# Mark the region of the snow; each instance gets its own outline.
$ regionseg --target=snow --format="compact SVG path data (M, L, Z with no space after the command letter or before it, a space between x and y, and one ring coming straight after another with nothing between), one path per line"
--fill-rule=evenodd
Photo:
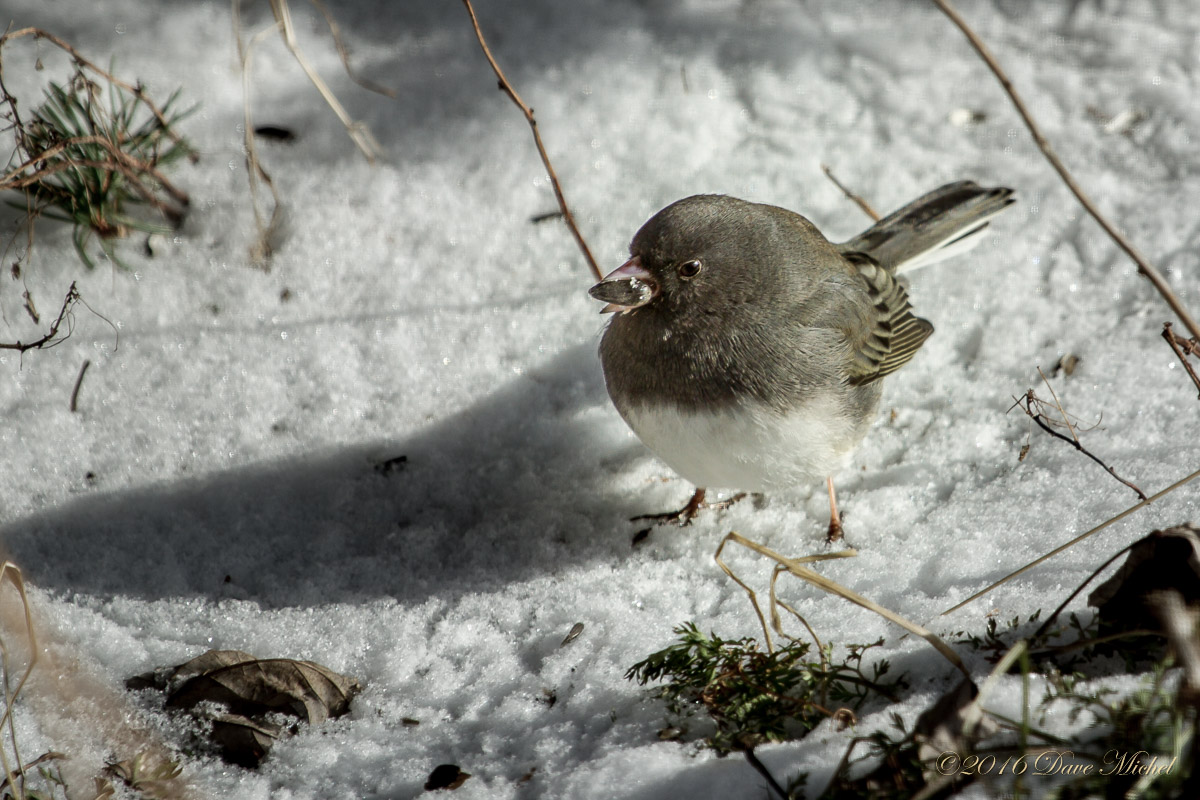
M353 1L333 8L360 72L398 91L391 101L353 85L311 6L292 4L301 46L336 94L383 142L387 161L368 166L275 36L254 49L253 120L295 129L294 145L258 144L287 205L287 230L269 272L251 266L252 217L242 153L242 83L226 4L10 0L5 10L16 26L41 25L161 98L178 85L199 110L181 126L203 157L173 174L193 198L187 225L145 256L138 238L119 247L129 269L82 269L65 228L43 222L23 279L0 292L5 342L38 335L19 296L28 287L46 321L74 279L86 300L70 339L52 350L1 354L0 542L28 579L40 635L58 660L41 665L43 691L59 667L118 705L108 708L77 692L17 714L24 753L68 749L80 785L120 749L105 727L127 719L169 743L178 731L143 698L121 694L124 678L219 647L316 661L364 682L350 715L280 742L258 773L185 757L198 796L412 798L435 765L454 762L472 775L455 798L763 797L764 784L745 762L658 739L664 708L622 677L632 664L672 641L671 626L689 620L728 638L759 633L749 602L710 557L731 529L791 555L821 552L827 510L821 486L770 495L630 546L633 514L679 507L692 490L634 439L606 398L596 352L602 322L587 270L565 225L529 219L557 207L521 114L496 88L460 3ZM1194 389L1160 334L1167 308L1052 173L991 75L932 4L847 2L478 1L477 12L497 58L533 109L578 222L603 268L619 266L632 233L658 208L689 193L720 192L800 210L836 241L855 235L868 221L819 171L822 162L883 212L952 179L1015 187L1019 197L972 254L913 274L911 299L938 330L909 365L887 380L881 417L837 484L857 558L821 564L821 573L936 631L980 630L993 608L1005 619L1051 608L1112 552L1150 530L1196 518L1197 489L1185 487L950 617L936 615L996 579L1136 502L1133 493L1008 407L1065 353L1081 357L1075 374L1053 379L1063 405L1088 423L1103 420L1083 441L1150 494L1193 471ZM1197 17L1189 0L1023 5L963 1L961 10L993 48L1080 182L1162 269L1184 302L1197 311ZM828 642L888 641L885 653L914 685L897 710L910 722L957 678L943 658L874 615L792 581L782 591ZM822 787L854 732L824 726L804 741L759 749L780 779L808 769L810 791ZM770 564L736 547L726 559L743 578L765 590ZM5 50L5 80L31 73L35 48L20 42ZM1106 131L1107 120L1135 110L1147 116L1126 135ZM243 11L248 35L270 24L263 4ZM74 414L67 403L83 360L91 361ZM856 732L887 726L888 709L874 709ZM42 44L48 78L66 63ZM375 465L403 454L408 461L386 474ZM577 621L583 635L559 644Z

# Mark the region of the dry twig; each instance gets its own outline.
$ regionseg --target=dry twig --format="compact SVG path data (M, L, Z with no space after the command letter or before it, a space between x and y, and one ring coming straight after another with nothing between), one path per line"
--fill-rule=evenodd
M484 54L499 82L499 87L518 107L525 117L531 129L537 150L546 169L565 221L585 259L597 280L602 278L603 274L584 239L566 202L560 183L552 165L540 135L533 109L524 103L504 74L488 48L470 0L463 0L472 23L476 37Z
M819 166L826 176L846 197L857 205L869 216L875 221L879 221L881 217L869 203L859 195L853 192L840 182L834 175L830 167L823 163Z
M742 751L747 761L763 778L773 793L782 800L789 800L790 795L778 782L768 769L758 758L754 752L751 746Z
M1200 327L1183 305L1181 300L1168 285L1163 275L1137 249L1099 210L1074 179L1044 136L1010 80L988 48L962 17L955 11L947 0L932 0L962 32L999 81L1025 123L1038 147L1077 199L1113 240L1136 264L1139 272L1148 279L1193 336L1200 340Z
M254 140L255 129L251 122L250 77L251 51L261 40L274 33L280 33L285 45L318 92L346 128L347 133L371 165L383 156L382 146L363 122L354 120L306 58L297 43L288 0L268 0L276 23L256 34L245 44L242 39L241 0L233 0L232 9L233 24L243 76L244 138L248 178L258 239L251 249L251 258L258 266L267 267L282 225L282 199L270 175L260 162ZM321 0L312 0L313 4L324 17L346 71L352 80L371 91L394 98L394 91L358 76L350 66L347 49L337 23ZM272 195L273 204L270 219L264 222L258 196L258 183L261 179Z

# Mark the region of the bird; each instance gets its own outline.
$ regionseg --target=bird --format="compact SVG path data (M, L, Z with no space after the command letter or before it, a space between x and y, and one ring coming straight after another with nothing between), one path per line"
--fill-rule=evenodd
M718 194L698 194L676 201L652 216L633 236L629 259L588 290L611 317L600 340L599 354L607 391L618 413L649 450L697 489L679 511L640 517L687 525L702 507L709 488L758 493L784 490L825 480L830 496L829 542L843 535L832 478L867 434L878 412L883 379L909 362L933 331L932 323L916 315L897 273L955 256L978 244L990 220L1014 202L1013 190L960 181L937 188L897 210L846 242L833 244L806 217L783 208Z

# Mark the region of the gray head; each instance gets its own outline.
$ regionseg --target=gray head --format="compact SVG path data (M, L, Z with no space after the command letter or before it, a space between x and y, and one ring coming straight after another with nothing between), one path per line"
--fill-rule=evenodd
M757 204L724 195L696 195L678 201L661 210L638 230L630 246L631 259L590 290L591 296L609 303L605 311L629 312L636 309L687 316L722 317L734 308L765 300L786 290L793 300L806 294L804 283L813 284L811 267L819 255L832 247L805 218L774 206Z
M590 295L609 304L603 310L617 313L603 336L601 355L609 391L619 409L631 403L663 399L685 407L726 406L748 396L782 409L792 401L802 386L842 379L835 374L843 359L844 335L834 326L811 326L812 316L855 301L857 294L847 285L854 279L841 255L805 218L784 209L717 195L700 195L682 199L657 213L634 235L630 260L590 290ZM855 319L839 312L835 319ZM865 297L865 286L856 293Z

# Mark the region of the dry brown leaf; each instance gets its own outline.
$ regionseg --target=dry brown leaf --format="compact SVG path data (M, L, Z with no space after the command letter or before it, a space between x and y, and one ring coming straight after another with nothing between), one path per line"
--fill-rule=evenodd
M215 663L189 678L169 695L166 707L190 708L203 701L215 702L227 706L232 713L248 716L277 712L293 715L313 725L346 713L351 699L361 688L357 681L338 674L321 665L312 662L287 659L252 659L226 663L226 659L217 659Z
M211 723L211 741L220 748L222 756L227 762L252 768L258 766L276 740L292 731L265 717L270 714L286 714L312 724L345 714L352 699L361 689L359 682L313 662L288 659L259 659L245 652L233 650L213 650L175 667L165 668L129 679L126 684L131 690L154 688L167 694L166 707L185 711ZM198 711L197 706L211 702L224 707L228 712L214 715Z
M1088 597L1088 605L1098 608L1102 626L1110 630L1161 629L1160 621L1148 599L1153 592L1176 591L1186 606L1194 607L1200 604L1200 529L1190 523L1161 530L1156 530L1132 546L1128 556L1116 574L1095 589Z
M222 757L226 762L252 769L257 767L273 745L286 732L282 726L267 721L257 722L247 717L234 714L225 714L214 718L212 722L211 740L220 748Z

